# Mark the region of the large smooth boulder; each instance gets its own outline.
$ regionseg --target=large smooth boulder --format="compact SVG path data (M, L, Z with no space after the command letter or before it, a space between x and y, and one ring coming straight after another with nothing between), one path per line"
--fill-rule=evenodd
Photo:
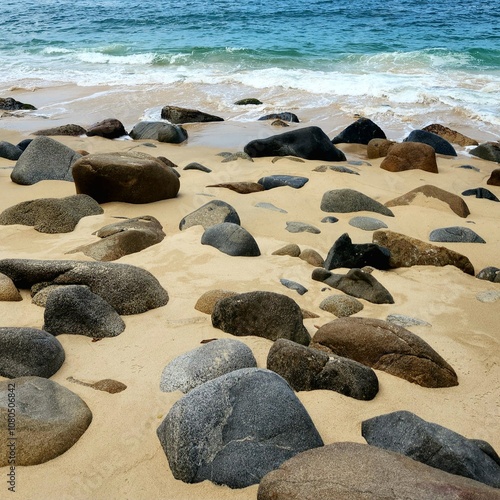
M331 142L327 135L319 127L311 126L276 135L263 139L257 139L250 142L245 146L244 151L251 157L282 156L294 156L310 160L335 161L346 161L344 153L335 147Z
M129 135L135 140L146 140L144 139L156 140L160 142L178 144L184 142L188 137L188 133L183 127L163 122L143 121L136 124L131 131Z
M73 166L73 172L77 193L83 193L89 195L99 203L103 203L115 201L138 204L149 203L176 197L180 187L180 182L173 169L158 159L144 153L136 152L116 152L118 153L91 154L81 158Z
M438 173L438 169L436 159L436 153L433 147L423 143L417 142L405 142L392 145L388 151L386 156L380 164L380 168L392 172L398 172L415 169L419 169L433 173Z
M454 226L452 227L440 228L432 230L429 236L429 240L433 242L451 242L474 243L486 243L485 240L474 231L466 227Z
M240 223L240 219L235 209L229 204L221 200L212 200L184 217L179 224L179 229L184 230L196 225L201 225L205 229L214 225L227 222L239 225Z
M125 129L123 125L118 119L112 118L108 118L92 125L87 129L86 134L88 137L94 136L98 136L109 139L115 139L127 135L127 131Z
M356 190L343 188L345 189L337 189L328 191L323 194L320 206L321 210L325 212L348 213L362 211L369 211L392 217L394 216L393 212L388 208L379 202Z
M17 161L22 154L23 150L17 146L6 141L0 141L0 158L3 158L14 161Z
M242 256L255 257L261 255L260 250L256 241L252 235L238 224L227 222L213 225L208 227L203 234L200 242L205 245L209 245L228 255L235 256Z
M223 118L203 112L198 110L167 105L162 108L161 113L161 118L167 120L173 124L178 124L198 122L213 122L224 121Z
M240 294L222 299L217 302L212 313L212 322L213 326L233 335L240 336L253 335L263 337L274 341L280 338L285 338L304 345L308 344L310 340L310 335L304 326L302 313L300 308L294 300L285 295L264 291L255 291Z
M319 328L313 338L310 347L318 348L337 355L349 358L376 369L381 370L419 385L433 388L458 386L457 375L452 367L428 344L415 334L398 325L381 320L370 318L349 317L337 319L326 324Z
M436 134L428 131L420 130L413 130L404 140L404 142L410 142L421 143L429 145L434 149L436 153L445 155L450 156L458 156L455 150L453 147L447 140Z
M478 157L482 159L499 163L500 161L500 142L485 142L487 143L482 143L468 152L472 155Z
M464 147L479 144L476 140L470 138L458 132L440 124L431 124L420 129L426 132L430 132L439 136L443 139L451 143L454 143Z
M255 368L248 368L232 372L207 382L191 391L175 403L156 431L166 455L174 477L188 483L195 483L207 480L234 488L242 488L258 483L268 472L277 468L285 461L302 451L321 446L323 442L307 412L285 380L274 372Z
M367 145L372 139L386 139L386 135L380 127L371 120L367 118L361 117L343 130L331 140L333 144L346 143L355 143Z

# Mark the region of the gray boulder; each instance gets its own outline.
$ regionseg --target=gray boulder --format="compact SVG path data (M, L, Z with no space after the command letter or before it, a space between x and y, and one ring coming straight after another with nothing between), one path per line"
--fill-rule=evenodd
M482 159L495 162L500 163L500 142L487 142L481 144L474 148L468 152L472 155L478 157Z
M375 212L384 215L393 217L394 215L390 209L362 193L352 189L335 189L337 190L326 191L323 195L320 207L322 211L327 212L348 213L352 212L365 211Z
M284 122L288 122L299 123L299 119L296 114L295 114L291 112L282 112L280 113L274 113L268 114L263 116L258 119L259 121L274 120L280 120Z
M251 257L260 256L260 250L257 243L252 235L238 224L228 222L224 222L219 224L213 225L207 228L201 238L201 243L205 245L209 245L228 255L235 256L247 256Z
M224 121L224 119L198 110L167 105L162 108L161 113L161 118L167 120L173 124L180 124L184 123Z
M257 182L263 186L267 190L279 187L286 186L298 189L304 186L309 180L308 178L299 176L283 175L270 175L272 176L261 177Z
M144 139L156 140L160 142L178 144L187 140L188 134L183 127L163 122L144 121L136 124L130 132L130 136L135 140L146 140Z
M26 376L50 377L58 371L65 359L65 353L63 347L55 337L45 331L33 328L4 327L0 329L0 376L11 378Z
M324 445L307 412L285 380L274 372L255 368L248 368L232 372L205 383L191 391L175 404L157 429L157 434L166 455L174 477L188 483L195 483L207 480L234 488L242 488L259 483L263 476L300 452Z
M428 131L422 130L413 130L402 142L410 142L421 143L426 144L430 146L434 149L436 153L445 155L450 156L458 156L455 150L453 147L447 140L436 134Z
M220 223L227 222L240 225L240 219L235 209L229 204L220 200L212 200L186 216L180 221L179 228L180 230L184 230L196 225L202 225L204 229Z
M6 141L0 141L0 157L8 159L8 160L17 161L24 151L17 146Z
M451 242L474 243L486 243L484 239L479 236L479 235L469 228L465 227L453 226L454 227L440 228L431 231L428 239L432 242Z

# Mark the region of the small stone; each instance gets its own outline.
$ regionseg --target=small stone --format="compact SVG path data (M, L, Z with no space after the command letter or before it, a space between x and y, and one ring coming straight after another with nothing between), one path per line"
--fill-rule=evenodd
M190 163L183 168L183 170L197 170L207 173L209 173L213 171L209 168L197 162L193 162L191 163Z
M261 208L282 213L288 213L286 210L279 208L274 205L270 203L264 202L260 202L255 205L255 206Z
M390 323L398 325L403 327L416 326L423 326L428 327L433 326L427 322L420 319L400 314L391 314L387 316L386 321Z
M486 303L491 303L495 302L500 299L500 290L490 290L486 291L480 292L476 294L476 299L481 302Z
M272 255L288 255L294 257L299 257L301 253L300 247L296 244L289 244L273 252Z
M325 298L319 305L320 309L324 310L333 314L338 317L345 317L350 316L359 312L364 308L363 304L355 298L347 295L334 295Z
M311 233L316 234L320 234L321 232L319 229L309 224L303 223L302 222L290 221L291 222L286 222L286 230L292 233L308 232Z
M18 289L10 278L4 274L0 273L0 301L21 301L22 299Z
M323 267L324 265L324 260L321 256L316 250L312 249L305 249L300 253L299 258L316 267Z
M281 278L280 280L281 284L290 289L297 291L300 295L304 295L308 290L302 285L294 281L289 280L287 279Z
M349 220L349 225L367 231L372 231L384 228L389 228L386 224L378 219L370 217L364 217L354 217Z

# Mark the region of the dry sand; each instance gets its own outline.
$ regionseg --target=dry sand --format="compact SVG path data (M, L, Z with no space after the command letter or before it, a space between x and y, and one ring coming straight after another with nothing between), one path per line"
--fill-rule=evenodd
M70 147L96 153L131 149L169 158L179 166L182 187L177 198L146 205L103 203L104 214L82 219L74 231L66 234L40 234L29 226L0 226L0 258L22 258L92 260L84 254L67 252L98 239L91 233L122 216L152 215L160 221L167 235L161 243L117 261L148 269L171 295L167 306L134 316L125 316L126 329L120 336L95 342L86 336L58 335L66 353L66 361L52 379L80 395L93 412L93 422L77 443L62 456L41 465L17 468L17 499L209 499L256 499L257 485L236 491L207 482L192 485L173 479L155 430L182 393L162 393L159 389L160 374L168 361L200 345L203 339L231 337L212 327L210 317L194 309L197 299L206 291L219 288L240 292L259 290L275 291L290 296L302 307L320 316L303 321L310 333L336 317L318 308L327 295L342 292L322 290L324 284L311 280L312 266L297 258L271 255L288 242L315 249L324 257L338 236L347 231L355 243L371 242L372 233L351 227L347 222L355 215L370 215L385 221L390 229L426 241L432 229L456 225L470 227L486 240L487 244L441 244L468 256L477 272L488 265L500 267L500 203L464 196L472 214L463 220L439 202L393 208L394 218L371 213L337 214L339 223L323 225L319 201L326 190L351 187L383 203L426 183L457 194L468 188L487 187L500 198L500 188L486 185L487 177L498 164L470 157L461 149L458 158L438 157L439 175L418 170L392 174L379 168L381 160L370 160L368 165L352 166L360 175L312 171L325 162L260 159L221 163L220 150L240 151L247 138L240 135L229 149L220 146L231 142L226 135L235 125L223 124L191 127L192 137L186 146L155 143L156 149L141 145L144 141L111 141L100 138L56 138ZM500 381L500 300L485 304L476 299L477 292L500 289L500 285L477 279L449 266L442 268L426 266L374 272L375 277L394 295L395 305L377 305L364 301L364 308L357 316L384 319L391 313L404 314L427 321L433 326L408 328L425 340L456 369L459 386L443 389L424 388L379 371L380 391L373 401L363 402L327 390L298 393L326 444L341 441L365 442L361 435L362 420L397 410L408 410L466 436L486 440L499 451ZM263 255L259 257L231 257L200 243L202 227L194 227L182 232L178 228L181 218L214 198L229 202L239 213L242 225L255 237ZM19 186L9 180L13 162L0 158L0 211L24 200L75 194L74 184L61 181L44 181L31 186ZM253 181L270 174L304 175L311 180L300 190L284 187L247 195L206 185L230 181ZM23 302L0 302L0 326L43 327L43 309L31 303L28 291L22 291ZM68 376L91 383L104 378L118 379L129 387L122 393L110 394L69 382ZM271 341L253 336L241 338L253 351L259 367L265 367ZM321 234L286 232L286 221L304 221L321 229ZM366 147L357 145L339 145L349 160L366 160ZM309 290L303 297L279 284L282 277L299 282ZM24 132L0 130L0 139L16 143L28 135ZM250 130L255 137L281 133L261 122ZM199 162L212 169L212 173L181 169L190 162ZM255 207L258 202L267 202L286 210L286 214ZM476 165L480 172L458 168L462 164ZM207 147L211 134L216 147Z

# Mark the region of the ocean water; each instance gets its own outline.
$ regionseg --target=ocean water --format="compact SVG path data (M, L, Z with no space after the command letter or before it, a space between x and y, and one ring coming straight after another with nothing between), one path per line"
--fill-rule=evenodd
M235 121L253 121L264 112L292 111L320 122L334 117L362 115L390 128L417 128L433 122L487 132L497 137L500 133L500 38L498 5L496 0L420 0L367 0L361 3L342 0L224 0L176 2L161 0L3 0L0 21L0 97L11 95L11 89L60 88L71 84L79 89L73 95L53 93L54 103L46 103L39 111L46 119L60 116L75 102L99 94L120 95L136 92L161 96L162 101L156 104L147 98L141 118L158 119L161 106L168 104L193 107L216 113ZM244 97L257 97L266 104L259 107L236 107L234 101Z

